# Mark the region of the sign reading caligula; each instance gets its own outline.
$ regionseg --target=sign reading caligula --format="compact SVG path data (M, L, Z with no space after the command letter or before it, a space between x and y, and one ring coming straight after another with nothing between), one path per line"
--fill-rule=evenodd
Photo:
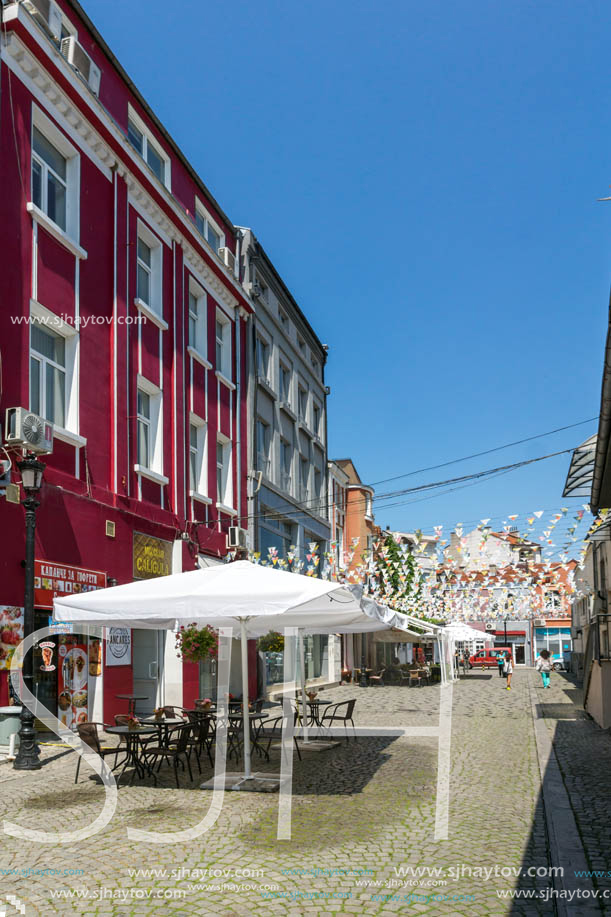
M168 575L171 573L172 555L172 543L142 533L134 532L133 551L133 579L145 579Z

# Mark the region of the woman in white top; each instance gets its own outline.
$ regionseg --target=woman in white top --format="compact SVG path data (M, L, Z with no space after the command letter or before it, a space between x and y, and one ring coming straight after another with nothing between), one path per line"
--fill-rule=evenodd
M511 690L511 684L513 669L513 664L511 655L508 651L505 654L505 661L503 669L504 673L507 678L507 690Z

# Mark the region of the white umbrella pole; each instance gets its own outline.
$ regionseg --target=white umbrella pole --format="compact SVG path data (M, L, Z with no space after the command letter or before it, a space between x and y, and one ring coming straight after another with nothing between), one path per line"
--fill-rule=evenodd
M307 722L307 707L306 690L305 667L305 653L303 637L303 628L298 628L298 645L300 669L301 695L301 714L303 733L303 739L304 743L308 743Z
M250 722L248 688L248 645L245 619L240 619L241 635L242 690L243 721L244 740L244 778L248 780L251 776L251 755L250 732Z

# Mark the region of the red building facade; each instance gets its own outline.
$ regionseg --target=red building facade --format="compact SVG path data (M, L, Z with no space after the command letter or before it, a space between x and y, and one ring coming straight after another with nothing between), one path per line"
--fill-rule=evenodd
M0 71L0 234L2 257L0 333L2 427L6 408L24 407L54 422L54 452L48 454L37 524L36 558L42 563L98 572L118 582L196 568L199 555L224 556L228 526L243 524L247 516L246 328L251 306L234 272L237 238L233 226L130 81L77 2L39 0L28 7L16 2L3 8L5 36ZM127 708L114 695L131 691L148 671L156 702L187 704L200 690L196 666L176 665L171 636L155 649L134 632L127 664L101 665L97 692L94 710L106 719ZM0 608L23 605L24 508L0 499ZM0 668L0 705L7 699L7 673ZM15 482L18 452L10 451Z

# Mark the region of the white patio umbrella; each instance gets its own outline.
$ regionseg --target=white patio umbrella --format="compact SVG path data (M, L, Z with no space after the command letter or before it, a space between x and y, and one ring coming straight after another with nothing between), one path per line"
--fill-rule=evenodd
M237 562L132 583L77 595L57 597L54 601L55 621L113 626L174 630L177 626L193 623L215 627L234 626L241 636L244 731L244 779L251 779L251 758L248 697L247 638L263 636L272 630L280 631L286 627L295 627L308 634L368 632L394 627L406 629L403 616L362 595L362 587L340 586L336 583L255 564L248 561Z

